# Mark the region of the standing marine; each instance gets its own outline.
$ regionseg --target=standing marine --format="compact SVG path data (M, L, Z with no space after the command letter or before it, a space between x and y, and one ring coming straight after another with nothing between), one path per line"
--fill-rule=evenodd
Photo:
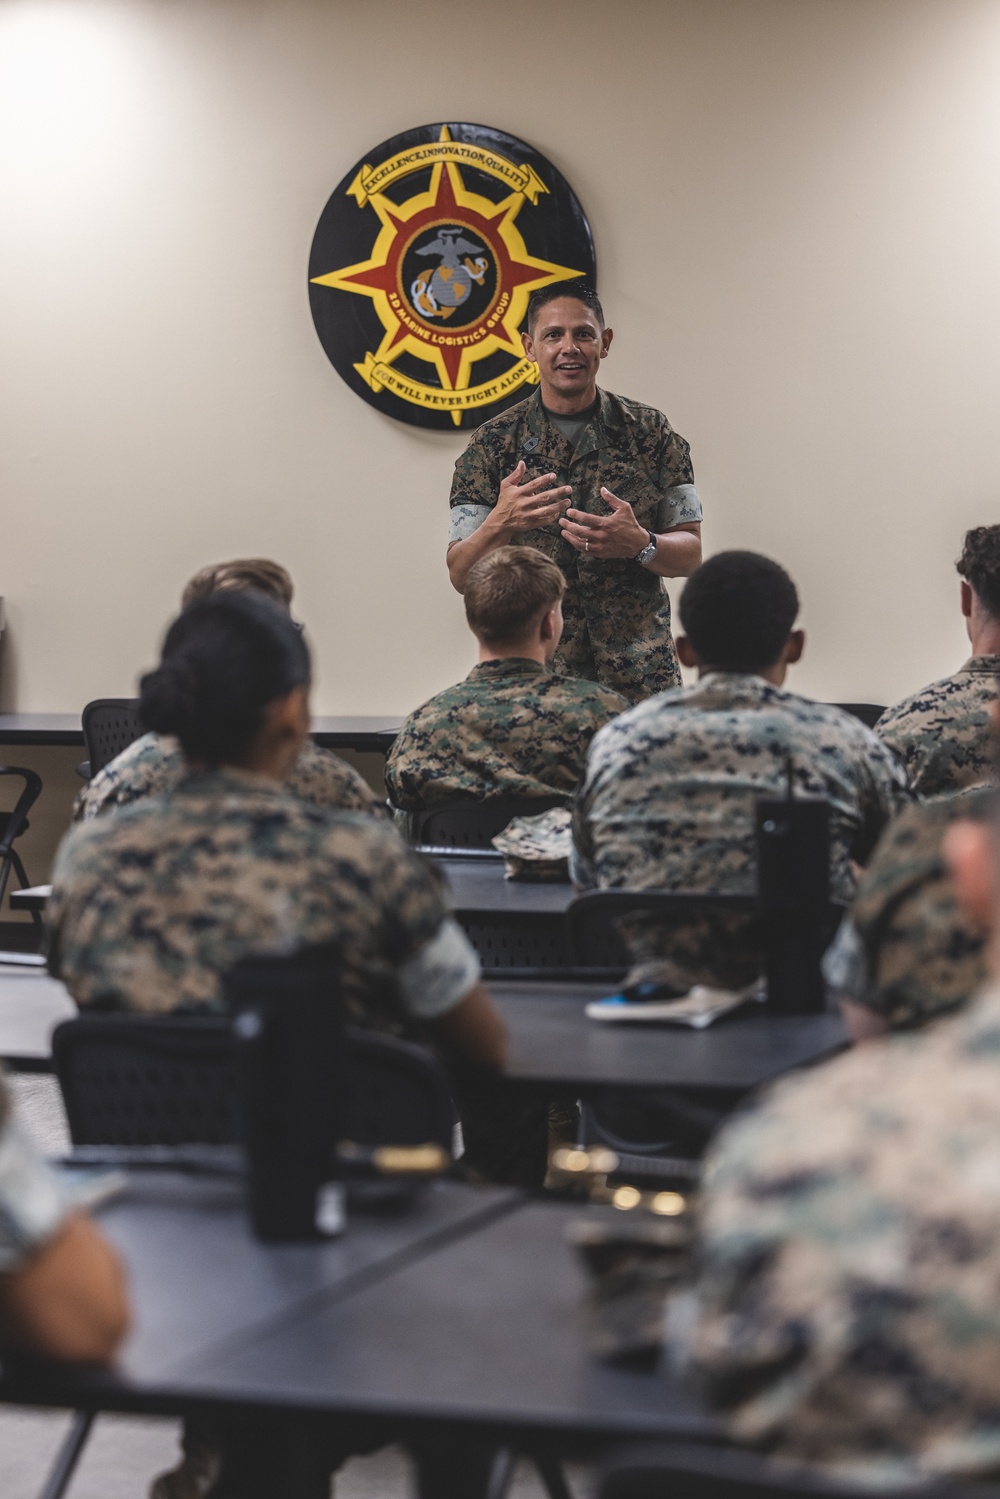
M472 564L502 545L538 548L560 566L568 582L564 605L565 631L554 665L561 673L597 681L634 703L681 683L670 627L670 602L661 580L688 576L701 562L700 510L688 445L657 409L597 388L597 371L613 340L597 295L586 282L553 284L532 294L523 341L526 356L537 363L540 385L533 395L480 426L456 464L450 499L451 519L447 560L451 582L460 593Z

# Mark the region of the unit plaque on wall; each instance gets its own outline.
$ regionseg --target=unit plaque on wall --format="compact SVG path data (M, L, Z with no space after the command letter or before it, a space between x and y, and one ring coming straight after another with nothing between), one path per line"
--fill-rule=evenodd
M473 427L524 397L537 378L536 367L524 357L520 336L531 291L557 281L597 277L590 227L579 201L562 175L532 147L501 131L465 122L417 127L382 143L347 173L325 206L313 239L308 273L312 316L324 351L347 384L368 403L400 421L431 428Z

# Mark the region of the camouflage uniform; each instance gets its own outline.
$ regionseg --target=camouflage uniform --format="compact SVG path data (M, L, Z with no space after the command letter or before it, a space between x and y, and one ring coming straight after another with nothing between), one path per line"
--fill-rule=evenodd
M185 771L184 757L179 745L172 737L146 733L105 766L79 793L74 804L73 821L85 821L149 796L163 796L178 783ZM357 772L337 756L308 741L300 753L286 782L286 788L290 793L315 806L348 810L365 811L388 817L388 810Z
M877 722L876 732L906 764L914 789L922 798L947 793L994 779L997 759L996 741L988 715L988 706L997 699L1000 656L977 656L966 662L959 673L930 685L884 713Z
M0 1276L15 1271L55 1233L70 1210L70 1205L55 1177L17 1121L10 1117L10 1098L0 1072Z
M875 1480L1000 1471L1000 992L995 984L959 1014L921 1032L865 1044L815 1070L777 1085L758 1108L725 1128L708 1160L699 1212L700 1264L697 1319L690 1348L711 1398L728 1412L733 1435L785 1455Z
M600 391L600 410L573 446L546 417L540 391L480 426L456 464L452 487L450 542L471 536L497 502L501 482L523 458L526 466L525 482L555 471L557 485L572 484L574 508L605 516L610 510L599 495L602 485L631 504L640 525L657 534L702 518L687 443L673 431L663 414L651 407ZM566 576L568 588L564 604L565 632L554 664L568 675L597 680L635 702L681 682L670 629L670 603L659 578L629 558L604 560L578 553L563 536L557 523L515 536L512 544L533 546L555 560Z
M478 963L466 938L448 916L436 882L392 829L362 814L321 810L298 800L264 777L227 769L189 775L164 799L149 798L70 830L58 854L46 917L50 971L63 980L78 1003L159 1013L183 1007L220 1005L220 975L242 957L337 940L341 947L345 1001L351 1018L377 1029L404 1031L412 1018L433 1018L458 1002L478 980Z
M759 796L784 796L787 761L791 757L796 793L827 798L831 812L831 894L846 900L854 892L849 860L865 862L888 819L910 799L904 772L887 749L863 724L833 706L805 700L752 674L710 672L692 686L673 690L632 709L596 734L589 753L587 773L574 810L573 878L582 886L646 888L752 894L756 885L755 802ZM716 914L668 928L649 921L630 923L634 956L653 970L633 977L657 977L683 990L695 982L737 989L753 980L762 967L759 936L751 919Z
M986 980L985 935L958 909L942 851L944 836L952 822L961 818L985 819L994 815L995 793L992 787L977 787L910 807L888 827L858 887L852 908L824 962L824 973L833 992L864 1004L885 1017L893 1028L913 1028L966 1002Z
M574 792L584 769L587 748L595 731L629 706L623 697L593 682L562 677L533 660L514 658L482 662L461 683L438 694L406 719L387 759L385 776L391 802L414 812L462 799L516 798L537 799Z

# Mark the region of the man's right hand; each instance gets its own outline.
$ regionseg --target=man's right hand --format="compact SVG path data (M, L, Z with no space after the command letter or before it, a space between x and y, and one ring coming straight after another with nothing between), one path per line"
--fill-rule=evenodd
M522 532L542 528L556 521L568 508L572 499L572 487L568 485L551 487L556 479L556 473L548 473L522 484L527 465L521 459L512 473L501 481L498 499L490 517L491 529L502 532L509 536Z
M550 487L556 478L555 473L549 473L522 484L526 468L522 459L511 474L502 480L496 505L492 507L480 526L470 536L450 543L447 554L447 564L451 583L460 593L464 592L465 580L469 570L478 560L499 547L507 544L515 534L544 527L556 521L572 503L572 487L568 485Z

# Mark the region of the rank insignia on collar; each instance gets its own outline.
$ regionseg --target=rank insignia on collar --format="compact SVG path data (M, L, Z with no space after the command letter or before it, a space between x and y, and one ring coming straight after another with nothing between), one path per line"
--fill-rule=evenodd
M320 342L340 376L369 404L401 421L432 428L474 427L520 399L537 380L537 367L524 356L520 338L531 290L562 280L597 280L593 244L587 219L569 184L543 156L519 139L481 125L453 124L423 126L386 141L346 175L325 206L313 239L309 270L311 310Z
M539 444L539 438L533 435L526 438L523 443L523 450L528 453L533 452Z

